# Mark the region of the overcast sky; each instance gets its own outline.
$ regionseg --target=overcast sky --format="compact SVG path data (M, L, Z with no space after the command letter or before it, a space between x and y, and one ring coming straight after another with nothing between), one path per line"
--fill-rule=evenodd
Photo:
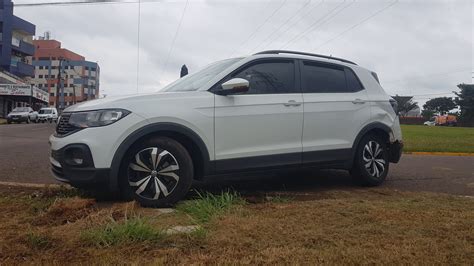
M472 83L474 24L473 19L474 7L471 0L433 1L338 1L322 0L202 1L193 0L165 1L142 0L140 22L140 43L137 38L139 5L134 3L44 7L15 7L15 14L36 24L37 35L50 30L53 38L62 42L63 47L85 56L87 60L99 62L101 69L101 93L116 95L137 93L137 47L140 51L138 93L156 91L179 77L180 67L186 63L191 73L214 61L231 57L247 55L265 49L285 49L327 54L348 59L377 72L386 91L391 94L408 95L420 95L416 98L421 104L431 97L446 96L460 83ZM36 2L31 0L16 0L16 4Z

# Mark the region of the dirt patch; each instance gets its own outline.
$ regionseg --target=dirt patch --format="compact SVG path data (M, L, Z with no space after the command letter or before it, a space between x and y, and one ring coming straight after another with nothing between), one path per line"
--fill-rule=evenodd
M93 199L84 199L77 197L70 198L58 199L42 214L31 224L39 226L50 225L60 225L73 222L86 217L90 214L95 211L96 207L96 201Z

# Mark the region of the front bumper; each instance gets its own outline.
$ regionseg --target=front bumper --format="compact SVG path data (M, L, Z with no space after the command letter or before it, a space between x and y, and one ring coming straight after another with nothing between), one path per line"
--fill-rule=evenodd
M52 173L57 180L71 185L75 187L83 188L87 188L107 186L109 181L110 172L110 168L95 168L94 165L89 147L84 144L70 144L58 150L52 150L50 160ZM83 160L80 165L74 162L73 157L79 157Z
M7 117L7 121L10 122L25 122L29 119L28 118L27 116L10 116L12 117Z
M398 163L401 157L403 149L404 143L403 145L403 141L396 141L392 143L391 142L389 149L389 161L392 163Z

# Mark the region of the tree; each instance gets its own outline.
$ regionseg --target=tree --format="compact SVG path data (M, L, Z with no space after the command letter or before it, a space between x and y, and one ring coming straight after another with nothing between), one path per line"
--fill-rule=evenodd
M399 96L398 95L391 97L397 102L398 106L398 110L400 114L400 116L405 116L411 111L415 109L419 108L418 104L417 102L413 102L413 97L411 96Z
M429 120L433 117L435 112L431 110L423 109L425 110L422 110L421 114L424 119Z
M459 84L458 87L461 90L458 94L456 91L457 98L455 101L458 106L459 104L460 110L460 121L464 122L468 124L473 124L474 126L474 84Z
M456 105L451 97L438 97L438 98L434 98L426 102L423 106L424 110L429 110L439 114L442 115L446 113L455 108L456 108Z

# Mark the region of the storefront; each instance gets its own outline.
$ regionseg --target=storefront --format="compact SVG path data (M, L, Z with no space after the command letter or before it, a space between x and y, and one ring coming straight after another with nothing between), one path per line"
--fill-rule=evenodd
M0 117L5 117L13 108L18 107L31 106L34 110L38 110L42 107L47 106L49 97L48 93L42 90L37 88L30 85L10 84L0 84Z

